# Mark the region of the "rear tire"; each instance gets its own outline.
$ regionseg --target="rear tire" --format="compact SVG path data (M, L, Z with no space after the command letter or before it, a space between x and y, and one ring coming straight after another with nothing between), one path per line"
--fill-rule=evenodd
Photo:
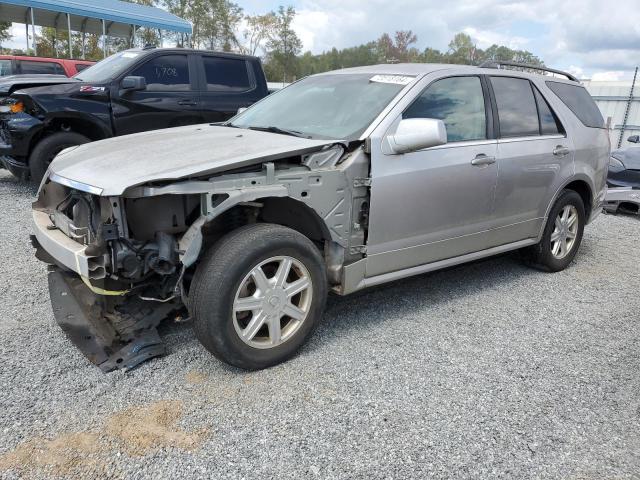
M549 214L542 238L538 244L523 250L523 258L528 265L538 269L550 272L557 272L566 268L573 260L580 246L586 221L584 204L580 195L572 190L563 190L556 201Z
M29 165L30 177L33 182L39 183L42 179L54 157L66 148L83 144L90 142L88 138L80 134L73 132L56 132L40 140L33 150L29 158Z
M327 281L324 261L317 247L307 238L294 230L274 224L254 224L239 228L219 240L205 255L198 265L191 286L189 302L196 336L206 349L219 359L231 365L248 370L264 369L291 358L312 333L319 322L323 312L327 294Z

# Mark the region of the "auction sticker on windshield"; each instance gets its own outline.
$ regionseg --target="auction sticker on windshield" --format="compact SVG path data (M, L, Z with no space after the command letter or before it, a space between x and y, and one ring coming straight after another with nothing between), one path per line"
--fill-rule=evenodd
M381 75L376 75L370 78L370 82L383 83L387 83L405 85L409 84L413 81L415 77L402 75L385 75L379 74Z

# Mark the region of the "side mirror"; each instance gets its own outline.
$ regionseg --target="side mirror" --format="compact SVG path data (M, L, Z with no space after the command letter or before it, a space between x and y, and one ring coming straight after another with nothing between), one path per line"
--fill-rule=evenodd
M122 80L121 85L121 89L131 91L136 91L145 90L147 85L146 86L146 81L144 77L138 76L127 76Z
M631 143L640 143L640 136L638 135L632 135L627 138L627 141Z
M393 153L399 154L406 153L440 145L447 144L447 139L446 128L442 120L423 118L414 118L400 120L396 133L387 137L388 142Z

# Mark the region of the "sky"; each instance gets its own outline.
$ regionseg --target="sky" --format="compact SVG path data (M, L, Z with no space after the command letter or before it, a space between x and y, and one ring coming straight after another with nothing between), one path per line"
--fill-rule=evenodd
M611 2L600 0L358 0L290 0L286 2L270 0L234 0L249 14L256 14L278 9L279 4L292 5L297 12L294 28L303 42L305 49L317 53L336 47L341 48L357 45L376 39L384 32L392 33L397 30L411 30L418 35L417 48L431 47L446 51L448 43L455 34L462 31L468 33L480 48L485 48L494 43L529 50L541 58L548 66L569 71L583 78L598 80L630 80L636 65L640 64L640 11L637 0L618 0ZM14 25L15 38L12 44L17 47L24 47L24 25Z

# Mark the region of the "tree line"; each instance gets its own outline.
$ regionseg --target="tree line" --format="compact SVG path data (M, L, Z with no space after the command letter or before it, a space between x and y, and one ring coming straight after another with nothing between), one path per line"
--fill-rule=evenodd
M196 48L240 53L261 56L268 80L288 82L307 75L336 69L383 63L413 62L467 64L477 65L487 60L502 61L514 61L542 66L543 61L529 51L513 49L503 45L493 45L484 50L477 47L470 35L461 32L455 35L445 52L429 47L422 50L417 47L419 37L410 30L382 34L378 39L357 46L340 49L335 48L318 54L302 52L303 44L292 26L296 13L295 8L281 6L275 11L254 15L245 14L240 6L229 0L126 0L134 3L162 7L193 24L193 33L189 42ZM67 57L69 49L67 31L43 27L36 40L38 56ZM160 31L148 28L139 28L135 39L108 38L108 52L113 53L133 46L160 45ZM83 50L87 59L98 60L103 58L101 36L74 32L72 36L73 57L80 57ZM188 46L188 38L183 34L169 34L165 33L165 38L179 46ZM0 23L0 43L10 39L10 23Z

